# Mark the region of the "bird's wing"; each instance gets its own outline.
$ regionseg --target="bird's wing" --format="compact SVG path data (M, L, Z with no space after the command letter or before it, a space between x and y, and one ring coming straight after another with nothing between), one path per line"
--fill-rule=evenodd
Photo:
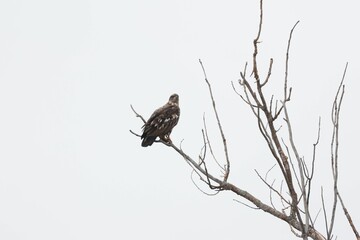
M173 105L167 104L162 107L156 110L151 116L144 126L143 125L144 131L144 136L147 135L160 135L165 134L171 130L177 123L179 118L180 112L179 107Z

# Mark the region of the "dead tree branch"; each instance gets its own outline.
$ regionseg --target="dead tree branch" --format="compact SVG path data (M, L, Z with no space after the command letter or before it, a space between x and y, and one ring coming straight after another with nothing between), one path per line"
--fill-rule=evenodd
M339 125L340 117L340 112L343 99L345 91L345 87L344 82L347 69L349 63L346 63L342 78L333 102L332 113L332 119L333 129L331 145L331 163L333 179L333 201L331 215L331 219L329 225L327 228L327 236L329 240L332 235L334 225L336 213L337 204L337 200L339 199L343 209L345 215L354 234L357 239L360 239L358 231L353 223L352 219L345 206L340 195L338 188L338 168L339 146L339 133L340 123Z
M139 117L145 125L146 121L141 115L140 115L136 112L132 105L130 105L131 108L134 113L135 113L136 117Z
M354 233L357 240L360 240L360 236L358 231L357 230L349 213L346 207L345 206L345 205L339 192L338 190L338 197L342 206L344 213L350 225L352 230Z
M333 179L333 198L331 214L326 213L324 193L321 187L321 200L326 229L326 237L313 227L321 209L316 215L314 221L310 213L310 194L312 190L311 186L315 170L316 150L320 139L321 119L319 118L317 138L313 146L312 158L310 168L305 161L305 157L300 155L296 144L287 103L290 101L292 90L288 85L290 50L293 33L299 21L295 23L290 32L287 42L283 91L284 96L280 99L275 99L273 94L268 102L264 92L270 81L274 60L270 58L268 70L264 81L259 74L258 63L258 51L263 24L263 1L260 0L260 13L257 33L253 41L252 70L249 77L246 72L247 62L241 74L238 87L244 91L241 95L237 90L232 82L232 87L235 92L250 108L255 117L257 126L271 153L276 162L274 166L278 166L281 172L281 183L279 191L274 187L275 179L271 184L267 180L267 176L272 167L266 174L265 179L255 170L257 175L270 191L270 205L262 202L259 198L233 184L228 181L230 170L230 162L227 143L218 112L214 95L203 64L199 58L199 61L209 93L219 132L221 137L226 163L223 168L215 156L208 134L205 117L203 117L204 127L202 131L203 143L197 162L172 142L168 143L160 139L156 141L174 149L186 162L192 168L191 179L200 191L208 195L214 195L222 191L230 191L244 199L255 207L241 201L235 200L251 208L259 209L287 223L295 235L305 240L309 238L319 240L332 239L337 203L339 199L345 215L357 239L360 240L359 234L345 205L338 190L339 126L340 112L344 94L344 82L347 64L345 68L342 80L336 94L332 109L332 115L333 131L331 145L331 163ZM213 173L209 172L207 164L209 155L216 163L224 175L220 177ZM194 172L198 175L201 181L216 193L210 194L202 190L193 180ZM281 210L277 210L273 201L272 193L275 193L283 207ZM287 138L282 138L280 130L283 122L279 123L282 118L287 129ZM132 111L145 123L145 119L131 107ZM137 138L142 136L130 130Z
M214 113L215 113L216 118L218 126L221 136L223 144L226 162L226 170L224 176L224 181L226 182L229 176L230 172L230 162L228 154L228 149L225 136L219 117L216 107L216 105L213 94L212 89L207 77L205 69L201 60L199 58L199 62L202 68L205 80L208 87L212 103Z
M216 189L220 191L226 190L231 191L255 205L258 208L286 222L294 228L300 231L301 227L300 223L290 216L288 216L284 213L275 209L272 207L264 203L254 196L248 192L239 188L233 184L226 181L224 179L222 180L214 176L206 170L198 163L184 152L183 150L177 147L172 143L167 143L162 140L158 141L167 146L172 148L183 157L186 162L199 174L202 176L202 180L209 179L206 183L211 185L211 188ZM309 230L309 235L314 239L318 240L322 240L324 239L320 233L313 228L311 226ZM139 118L142 115L138 114Z

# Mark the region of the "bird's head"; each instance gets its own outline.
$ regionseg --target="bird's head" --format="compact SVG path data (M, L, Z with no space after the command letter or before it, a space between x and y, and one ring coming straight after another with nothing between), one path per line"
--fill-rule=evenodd
M172 94L169 99L169 103L171 104L175 104L178 105L179 103L179 98L178 94Z

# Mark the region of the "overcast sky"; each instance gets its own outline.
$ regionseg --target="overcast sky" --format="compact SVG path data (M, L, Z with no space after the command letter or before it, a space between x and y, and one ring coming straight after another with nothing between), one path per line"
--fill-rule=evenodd
M232 169L229 181L252 193L264 202L269 204L269 191L256 175L254 169L263 174L275 164L257 128L256 122L249 109L233 91L231 81L236 82L246 62L252 62L252 41L256 35L259 15L259 2L254 0L232 1L162 1L68 0L60 1L0 1L0 238L8 240L88 239L156 239L160 240L205 239L296 239L285 223L261 211L248 208L233 199L242 200L233 194L224 192L212 197L204 195L192 184L189 165L174 151L160 144L142 149L139 139L129 133L129 128L140 134L142 123L131 111L130 103L146 118L158 107L164 104L172 93L180 94L181 118L172 135L173 142L179 146L181 141L183 150L196 159L202 147L202 119L204 112L208 122L208 129L219 160L223 160L222 147L198 58L202 59L213 88L229 147ZM269 100L272 93L281 98L287 38L293 25L300 20L293 37L290 60L289 85L293 87L292 101L288 106L294 129L294 136L301 155L310 161L317 130L318 116L322 116L322 129L314 182L311 209L314 215L321 209L320 187L324 186L325 201L329 210L332 198L330 160L331 114L332 101L345 66L349 62L346 84L346 93L341 114L339 188L355 223L360 228L359 159L357 150L359 143L360 59L359 4L356 0L334 1L305 1L265 0L263 32L260 38L259 53L260 75L265 76L270 58L274 58L273 75L265 91ZM353 239L353 235L340 210L333 230L340 239ZM276 168L268 177L278 188L282 180ZM325 232L323 217L320 213L316 224L321 232ZM287 135L283 127L281 134Z

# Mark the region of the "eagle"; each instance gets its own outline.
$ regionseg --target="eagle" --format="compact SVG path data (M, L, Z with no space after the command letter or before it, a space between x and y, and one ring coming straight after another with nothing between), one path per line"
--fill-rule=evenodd
M154 112L150 117L143 127L143 132L141 137L142 141L141 146L144 147L151 146L158 136L162 140L168 143L171 143L170 135L172 130L177 124L179 119L180 113L179 102L179 98L178 94L172 94L169 99L167 103L163 106L154 111Z

